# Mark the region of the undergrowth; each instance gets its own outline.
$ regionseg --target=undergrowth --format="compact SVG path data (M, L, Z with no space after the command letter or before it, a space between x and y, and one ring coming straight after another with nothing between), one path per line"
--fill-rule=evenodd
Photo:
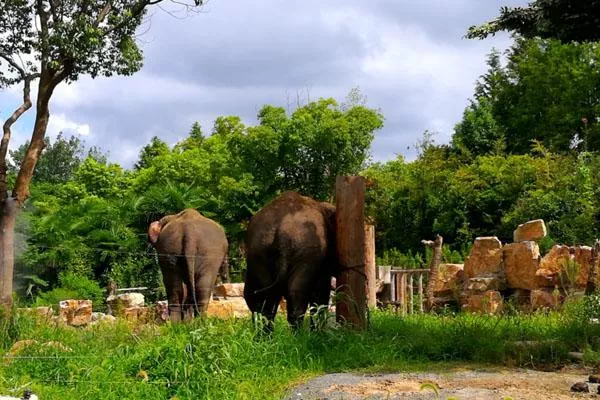
M258 335L250 319L227 320L210 319L160 326L134 326L122 323L81 328L56 327L46 324L39 325L29 317L18 317L11 323L0 323L0 354L6 354L16 340L35 339L39 343L28 346L14 358L4 358L0 367L0 393L15 393L27 387L43 399L199 399L281 399L291 386L309 377L325 373L356 370L369 371L405 371L411 369L428 369L434 363L505 364L537 367L541 365L559 365L567 360L567 352L586 348L593 354L600 349L593 346L600 340L600 327L583 322L586 318L579 318L577 310L556 313L521 315L487 316L464 314L399 316L385 310L372 313L370 329L362 333L336 328L329 328L314 332L304 330L293 335L282 317L277 318L275 331L271 338ZM41 344L56 340L73 351ZM522 346L522 341L539 341L540 346Z

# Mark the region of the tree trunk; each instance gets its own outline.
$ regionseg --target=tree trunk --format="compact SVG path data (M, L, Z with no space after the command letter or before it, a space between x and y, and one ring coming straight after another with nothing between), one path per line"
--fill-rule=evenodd
M2 216L0 218L0 304L3 309L3 315L7 315L11 312L12 303L14 264L14 235L17 210L16 203L13 198L9 198L5 199Z
M427 246L433 248L433 253L431 262L430 267L429 280L428 278L426 293L427 291L427 310L430 311L434 308L434 289L437 281L439 270L439 266L441 262L443 239L441 235L436 235L435 241L429 241L423 240L422 243Z
M11 197L5 191L0 194L2 198L0 214L0 304L6 313L11 311L12 303L14 268L14 241L16 217L29 195L29 185L39 157L45 145L44 139L49 119L49 101L56 84L61 81L56 81L54 76L43 72L40 78L36 108L36 116L31 141L21 165ZM4 125L4 135L0 149L5 155L10 135L10 125ZM25 100L28 101L28 85L26 80ZM5 169L4 167L4 179L0 181L6 182ZM5 166L5 157L0 164ZM22 108L21 115L28 107ZM20 114L12 121L13 124Z

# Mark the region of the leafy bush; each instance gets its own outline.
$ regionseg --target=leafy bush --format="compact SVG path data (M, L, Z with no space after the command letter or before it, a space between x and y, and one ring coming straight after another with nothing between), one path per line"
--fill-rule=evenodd
M35 300L34 306L52 306L56 308L60 301L70 299L91 300L95 309L100 309L104 304L104 294L102 289L96 281L92 280L85 276L77 275L67 271L59 276L60 286L53 289L47 292L42 292Z

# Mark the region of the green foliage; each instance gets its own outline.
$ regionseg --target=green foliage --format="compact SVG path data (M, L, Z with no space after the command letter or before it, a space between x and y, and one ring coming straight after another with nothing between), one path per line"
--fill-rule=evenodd
M144 168L148 168L152 163L155 158L161 156L166 155L171 151L166 143L156 136L151 139L150 143L143 147L139 154L139 158L138 162L134 166L136 170L140 170Z
M368 157L370 145L374 137L374 132L383 126L383 117L379 112L360 105L342 109L333 99L320 99L297 109L288 117L282 107L264 106L258 113L259 125L247 129L245 134L232 135L233 153L238 156L242 168L252 172L257 184L272 193L283 190L296 190L317 199L327 199L331 196L336 176L359 173Z
M39 161L36 165L34 176L34 182L55 184L69 181L80 164L84 153L84 145L80 139L74 136L67 139L60 133L54 142L49 138L44 139L46 146L42 153ZM16 149L9 151L12 161L9 166L9 171L14 174L18 172L27 150L29 146L29 140Z
M474 99L464 112L462 121L456 126L453 138L453 148L473 156L506 151L510 153L524 154L530 152L532 139L540 141L553 152L600 150L599 131L600 104L599 100L600 72L597 67L600 57L600 48L597 43L585 44L562 44L556 40L518 39L507 54L508 64L502 67L498 52L493 49L488 59L489 70L480 79L476 87Z
M595 20L600 11L600 1L594 0L583 1L573 0L536 0L531 2L525 7L502 7L497 18L480 26L474 26L470 27L467 34L467 38L478 38L482 39L501 31L510 31L525 37L555 38L567 42L598 41L600 37Z
M34 302L34 306L52 306L57 309L59 302L63 300L74 299L82 299L91 300L94 308L99 311L104 303L104 296L103 291L95 280L70 272L59 274L59 286L47 292L40 294Z

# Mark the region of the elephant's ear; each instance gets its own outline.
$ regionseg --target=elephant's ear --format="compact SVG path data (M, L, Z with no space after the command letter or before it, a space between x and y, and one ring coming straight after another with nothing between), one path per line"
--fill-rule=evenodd
M150 225L148 229L148 239L151 244L156 244L157 241L160 234L161 229L161 225L160 221L155 221L150 224Z

